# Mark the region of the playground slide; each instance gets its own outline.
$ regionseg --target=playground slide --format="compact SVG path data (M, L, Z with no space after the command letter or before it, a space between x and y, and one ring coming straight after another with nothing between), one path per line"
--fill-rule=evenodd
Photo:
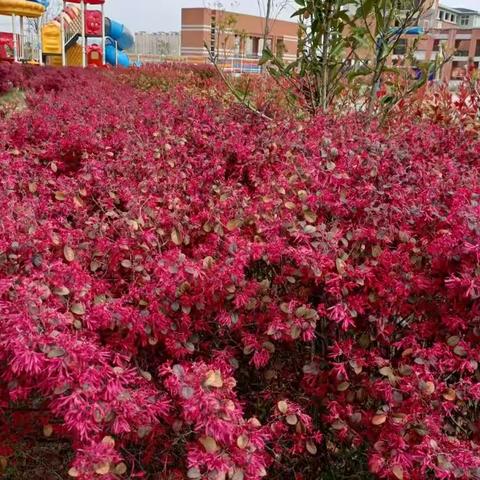
M105 55L106 63L128 67L132 65L125 51L134 45L134 38L130 31L121 23L105 18L105 34L106 38ZM60 14L65 22L66 28L65 39L66 43L67 65L82 65L82 58L81 47L76 43L81 34L80 10L76 7L68 7ZM50 62L59 62L58 55L62 55L62 39L60 18L59 17L43 27L42 34L43 54L51 56ZM101 34L101 26L102 18L100 12L94 10L86 12L86 34L91 38L99 38ZM87 55L90 63L90 53L98 47L90 44Z
M112 65L116 65L117 64L124 67L130 67L131 63L128 56L125 52L134 45L134 38L131 32L122 24L106 17L105 22L105 26L106 36L108 37L106 47L106 62Z

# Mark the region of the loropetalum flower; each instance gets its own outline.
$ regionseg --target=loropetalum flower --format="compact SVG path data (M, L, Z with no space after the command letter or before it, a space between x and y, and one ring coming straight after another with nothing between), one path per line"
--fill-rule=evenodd
M425 114L399 117L385 129L365 124L361 116L321 117L300 123L278 107L270 124L230 104L226 90L211 69L168 66L124 72L39 69L0 66L0 92L19 87L26 93L26 106L14 112L2 107L0 118L0 422L0 469L14 468L18 449L31 438L67 441L74 457L63 473L79 479L168 478L255 480L266 478L317 479L348 451L367 456L362 465L380 479L476 479L480 473L479 431L480 253L479 141L472 129ZM251 79L260 101L269 104L266 80ZM463 102L458 118L468 113Z

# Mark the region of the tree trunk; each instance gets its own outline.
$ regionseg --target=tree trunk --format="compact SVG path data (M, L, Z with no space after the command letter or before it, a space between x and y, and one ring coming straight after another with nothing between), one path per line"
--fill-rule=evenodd
M331 8L332 6L330 2L328 2L325 12L325 16L324 31L322 39L322 57L321 80L321 91L319 92L321 96L321 107L323 112L327 111L328 103L328 94L329 72L329 56L330 36L330 32Z

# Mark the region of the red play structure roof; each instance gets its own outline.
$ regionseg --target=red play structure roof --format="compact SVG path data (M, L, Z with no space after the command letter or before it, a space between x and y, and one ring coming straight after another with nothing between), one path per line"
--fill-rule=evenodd
M87 4L99 5L105 3L105 0L84 0L84 3ZM81 0L67 0L71 3L81 3Z

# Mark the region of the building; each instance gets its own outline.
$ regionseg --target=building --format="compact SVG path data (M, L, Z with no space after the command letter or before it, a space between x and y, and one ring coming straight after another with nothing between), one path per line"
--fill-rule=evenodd
M425 32L421 37L407 35L400 39L390 60L392 64L403 65L409 45L417 42L414 54L418 62L429 62L442 55L447 55L448 60L437 74L437 79L448 82L453 85L463 77L470 68L480 69L480 12L460 7L453 8L444 6L437 0L431 0L430 6L422 15L418 22ZM262 55L265 24L265 18L205 8L187 8L182 10L181 45L181 56L205 62L209 55L215 55L219 59L249 59L258 66L258 58ZM267 38L267 42L273 53L289 61L295 60L297 55L299 28L297 23L280 20L276 20L271 23ZM353 6L346 6L347 13L353 14L355 10ZM369 59L373 53L365 51L364 55ZM232 62L231 68L235 71L236 67Z
M437 79L454 84L462 79L469 69L480 69L480 12L459 7L453 8L441 5L438 0L434 0L430 9L425 12L418 23L423 27L425 34L418 43L415 53L416 59L421 62L433 61L439 55L446 55L449 59L437 75ZM399 43L393 57L393 62L397 61L406 52L407 48L415 39L411 37L405 37Z
M471 9L447 7L439 4L438 0L433 2L432 6L425 14L422 19L422 25L426 30L435 29L440 29L459 28L463 29L474 28L480 28L480 13Z
M176 57L180 56L180 32L157 32L153 33L141 32L137 32L135 35L135 53L141 57L151 56L154 57Z
M261 17L235 13L206 8L183 8L182 13L181 42L181 55L185 57L201 57L206 58L211 54L224 58L233 57L240 57L250 59L257 59L261 56L264 46L265 19ZM297 51L298 23L278 20L271 20L267 38L267 42L273 52L288 61L296 59Z
M470 69L480 69L480 12L460 7L454 8L445 6L439 3L439 0L432 0L429 8L424 11L418 21L418 26L422 27L424 33L419 37L415 35L405 35L399 40L392 53L389 63L395 65L406 65L406 56L410 46L416 43L413 54L419 64L433 61L437 58L447 58L448 60L436 74L436 79L446 82L453 86L463 78ZM373 60L371 52L364 52L369 61Z

